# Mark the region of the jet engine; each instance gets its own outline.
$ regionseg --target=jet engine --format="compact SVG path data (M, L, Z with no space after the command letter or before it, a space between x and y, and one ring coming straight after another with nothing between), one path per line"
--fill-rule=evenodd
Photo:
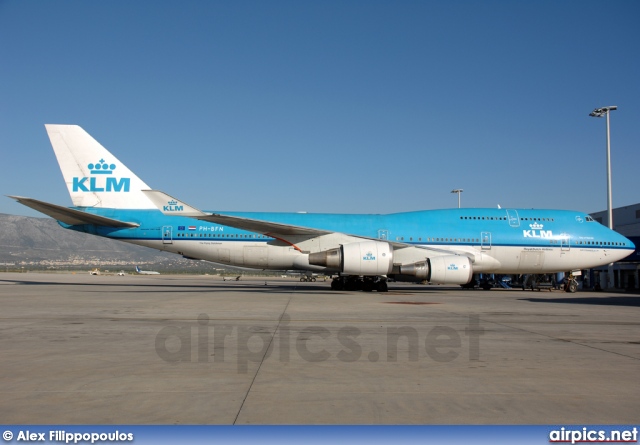
M348 275L356 275L371 276L386 275L391 272L393 265L393 251L391 245L385 242L371 241L362 241L364 242L351 243L342 245L338 248L328 250L309 254L309 264L313 265L322 266L337 270Z
M407 277L414 277L419 280L423 280L437 284L465 284L469 282L473 275L473 270L471 262L469 258L465 256L453 255L445 255L428 258L424 261L408 264L396 266L394 270L403 281Z

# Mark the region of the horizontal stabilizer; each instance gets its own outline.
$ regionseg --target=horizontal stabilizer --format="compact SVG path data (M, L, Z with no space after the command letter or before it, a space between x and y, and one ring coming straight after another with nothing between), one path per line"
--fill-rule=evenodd
M91 224L100 226L113 227L133 228L139 226L139 224L121 221L93 214L78 210L68 208L30 198L15 196L6 195L24 205L47 215L57 220L69 225L78 225Z
M164 215L189 217L200 220L214 223L271 236L276 235L303 235L318 236L328 234L334 232L329 231L291 225L254 219L233 216L213 213L205 213L176 199L169 195L163 192L155 190L143 190L143 192L158 208Z

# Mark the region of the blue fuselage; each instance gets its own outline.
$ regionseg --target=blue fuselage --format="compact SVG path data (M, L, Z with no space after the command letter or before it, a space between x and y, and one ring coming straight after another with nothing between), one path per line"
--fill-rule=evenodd
M626 238L595 221L585 213L560 210L537 210L478 208L431 210L381 215L369 214L250 213L242 212L217 212L227 215L324 230L350 236L385 241L410 246L449 250L453 252L477 252L497 261L498 265L484 267L478 263L478 270L513 272L524 271L521 252L536 251L546 252L547 259L536 269L542 272L587 268L610 257L610 263L625 257L634 251L634 245ZM139 224L138 228L114 228L89 225L64 227L182 254L186 256L234 265L254 266L251 259L234 254L232 250L249 246L265 245L280 249L294 246L297 251L283 255L291 257L304 251L305 237L287 237L275 234L251 232L191 218L166 216L157 210L136 210L80 208L84 211L115 219ZM272 262L264 261L258 267L265 268L296 268L296 259L282 259L283 253L271 252ZM230 248L232 252L220 252Z

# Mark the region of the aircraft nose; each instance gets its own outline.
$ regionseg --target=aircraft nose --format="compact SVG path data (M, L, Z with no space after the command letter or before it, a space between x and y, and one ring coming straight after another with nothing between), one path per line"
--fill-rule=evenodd
M623 244L625 248L621 249L617 252L616 257L618 257L616 261L622 260L623 259L634 253L636 247L634 243L626 237L622 237L623 241L622 244Z

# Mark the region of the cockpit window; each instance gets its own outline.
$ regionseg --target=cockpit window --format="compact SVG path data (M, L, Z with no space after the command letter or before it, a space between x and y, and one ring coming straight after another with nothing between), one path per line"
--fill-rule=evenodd
M594 219L590 216L586 216L586 221L589 222L594 222Z

